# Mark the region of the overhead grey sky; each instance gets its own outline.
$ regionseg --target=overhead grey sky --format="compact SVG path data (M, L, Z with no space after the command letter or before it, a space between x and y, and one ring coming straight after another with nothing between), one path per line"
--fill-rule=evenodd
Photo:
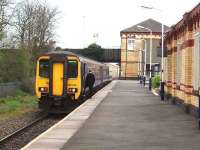
M64 48L83 48L96 41L100 45L105 48L116 47L120 47L120 31L123 29L131 26L145 20L146 19L151 18L170 26L177 23L182 17L185 12L189 11L199 3L199 0L46 0L49 4L53 6L57 6L61 12L59 22L56 29L57 37L56 35L57 46ZM153 7L160 10L146 10L140 7L142 5Z

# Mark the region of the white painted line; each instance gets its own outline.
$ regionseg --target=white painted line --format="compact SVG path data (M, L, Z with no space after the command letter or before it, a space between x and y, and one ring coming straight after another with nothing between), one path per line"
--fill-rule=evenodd
M64 145L81 127L85 122L92 114L98 105L104 100L108 93L110 93L112 88L113 88L118 81L116 80L114 81L113 81L95 94L93 97L85 102L73 111L67 116L37 137L34 139L32 141L22 148L22 150L35 150L39 148L35 148L40 146L39 150L48 149L42 141L46 141L53 142L56 146L55 139L56 140L60 143L57 147L55 146L53 149L60 149L61 145L60 144ZM64 142L63 143L63 138L66 141ZM39 145L36 144L38 143Z
M159 94L153 89L151 90L152 92L155 96L159 96Z

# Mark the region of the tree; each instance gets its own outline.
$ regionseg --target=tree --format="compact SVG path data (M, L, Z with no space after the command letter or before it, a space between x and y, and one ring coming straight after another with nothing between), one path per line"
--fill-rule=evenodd
M101 48L101 46L94 43L90 45L89 44L88 48L86 48L81 51L80 50L80 54L84 56L98 61L102 61L103 59L104 49Z
M54 31L55 26L57 21L58 9L56 8L52 8L46 3L42 3L42 2L38 0L36 1L32 1L24 0L19 3L17 3L15 9L11 23L15 33L13 37L15 38L17 43L18 43L19 53L18 59L14 59L19 63L14 63L16 67L16 68L20 66L21 66L20 75L21 78L17 78L22 84L23 89L26 90L31 91L31 90L33 86L33 82L35 63L35 59L38 54L45 52L46 49L52 49L55 43L54 39L53 39L55 34ZM20 64L17 67L16 64Z
M12 10L13 2L12 4L11 0L0 0L0 43L1 41L0 45L1 49L5 45L3 39L7 38L6 37L6 31L7 33L6 29L8 26L9 24L10 26L10 22L12 18L13 8Z
M36 11L37 16L36 17L36 34L38 38L39 46L39 47L43 47L47 43L54 37L54 27L56 23L57 19L58 9L56 8L51 8L46 4L42 5L39 5Z
M101 49L101 46L95 43L93 43L89 45L88 48L89 49Z
M58 9L56 8L51 8L47 3L43 3L39 1L23 1L17 5L15 13L14 25L16 33L16 38L20 39L19 40L20 45L19 46L23 48L28 49L32 51L35 47L36 49L46 47L53 39L55 34L54 31L55 26L57 21Z
M9 0L0 0L0 32L3 32L5 28L9 23L9 20L11 16L8 15L8 11L7 11L9 6L11 3L11 1Z

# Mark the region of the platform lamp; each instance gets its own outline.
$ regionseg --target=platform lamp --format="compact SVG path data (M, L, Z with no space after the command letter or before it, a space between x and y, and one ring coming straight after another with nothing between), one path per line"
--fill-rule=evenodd
M148 30L150 33L150 70L149 83L149 90L151 90L152 84L151 82L152 78L152 29L139 25L137 27L139 28Z
M144 63L143 72L143 76L141 80L142 80L144 86L145 88L146 82L146 65L147 59L146 61L147 56L146 58L147 53L146 55L147 51L146 53L147 49L147 40L143 38L140 39L143 41L144 41L144 51L143 49L144 53ZM143 59L143 54L141 54L141 58L142 56L141 61L142 62L143 61L142 57Z
M165 85L164 78L164 25L165 24L161 23L161 33L162 31L161 35L162 33L161 38L162 43L161 41L162 45L161 47L162 51L161 62L161 85L160 83L161 89L160 93L161 99L162 100L164 100L164 83ZM142 6L140 7L145 9L152 10L156 10L162 13L163 11L160 9L152 7L146 6Z
M146 80L146 60L147 46L147 41L148 40L144 39L143 38L145 47L144 53L145 57L144 55L144 71L143 84L145 88Z

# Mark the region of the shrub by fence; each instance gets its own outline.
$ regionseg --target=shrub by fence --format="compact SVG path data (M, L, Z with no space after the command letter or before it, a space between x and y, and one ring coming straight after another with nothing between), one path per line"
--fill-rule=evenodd
M154 78L153 76L152 83L153 88L159 88L160 84L160 75L156 75Z
M22 90L32 93L33 91L33 87L32 78L33 78L35 73L33 72L34 64L34 59L33 61L31 55L28 50L18 49L0 49L0 83L16 82L20 82Z

